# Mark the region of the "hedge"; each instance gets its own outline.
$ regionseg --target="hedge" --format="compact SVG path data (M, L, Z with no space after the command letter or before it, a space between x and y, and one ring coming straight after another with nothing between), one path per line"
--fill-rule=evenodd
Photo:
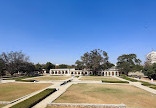
M102 82L111 83L128 83L130 82L124 81L103 81L102 79Z
M121 76L120 77L126 80L133 81L131 82L135 82L139 81L128 77L124 75L123 75Z
M142 85L155 89L156 89L156 85L155 84L147 83L149 82L140 81L138 81L142 83Z
M27 82L35 82L37 80L30 80L32 79L28 80L17 79L14 81L18 81Z
M43 91L25 100L19 103L14 105L15 106L9 107L12 108L31 108L32 107L44 99L51 94L57 90L55 89L47 89Z

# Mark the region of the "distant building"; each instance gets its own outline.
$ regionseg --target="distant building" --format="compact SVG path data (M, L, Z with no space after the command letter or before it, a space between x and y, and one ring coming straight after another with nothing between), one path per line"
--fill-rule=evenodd
M150 64L150 65L154 63L156 63L156 51L154 51L150 52L148 55L147 53L146 59L146 63Z
M74 75L72 76L76 75L80 75L84 76L87 75L85 76L89 75L92 75L93 74L92 71L85 70L81 70L69 69L50 69L50 74L53 75L66 75L70 76ZM119 76L120 73L119 72L116 68L115 66L109 69L105 70L103 70L98 72L98 75L105 76Z

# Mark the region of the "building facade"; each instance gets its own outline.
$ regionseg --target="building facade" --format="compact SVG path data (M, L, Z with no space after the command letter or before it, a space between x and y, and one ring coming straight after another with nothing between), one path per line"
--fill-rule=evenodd
M50 69L50 74L53 75L61 75L74 76L78 75L83 76L88 76L93 74L92 71L85 70L81 70L69 69ZM120 74L120 72L114 67L111 68L106 70L100 71L99 70L98 75L103 76L119 76Z
M156 51L154 51L150 52L149 54L147 54L146 58L146 62L151 65L154 63L156 63Z

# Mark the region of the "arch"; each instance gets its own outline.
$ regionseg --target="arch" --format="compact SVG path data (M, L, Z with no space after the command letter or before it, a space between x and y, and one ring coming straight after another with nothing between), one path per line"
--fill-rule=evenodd
M110 71L109 73L109 77L111 75Z
M65 73L68 74L67 70Z
M62 71L62 74L64 74L64 71Z
M57 74L57 71L55 71L55 74Z
M118 74L118 72L116 72L116 77Z
M60 70L58 73L61 74Z
M84 73L87 74L87 72Z
M112 76L114 76L114 72L112 72Z
M77 73L80 74L80 72Z
M105 72L106 74L107 77L107 72Z
M73 74L73 72L70 73Z
M54 74L54 71L52 71L52 74Z

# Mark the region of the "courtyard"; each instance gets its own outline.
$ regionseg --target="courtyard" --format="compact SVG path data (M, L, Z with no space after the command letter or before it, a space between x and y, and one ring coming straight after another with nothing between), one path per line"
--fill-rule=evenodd
M69 89L68 87L67 91L54 101L54 103L86 103L105 104L124 104L128 107L126 108L156 108L156 102L155 104L156 99L156 95L143 90L133 86L129 85L120 85L98 84L74 84L76 85L72 85ZM59 106L58 108L60 108Z
M0 84L0 101L12 101L19 98L34 92L45 88L53 84L47 83L3 83L5 84Z
M71 78L70 76L41 76L43 77L32 78L33 80L42 81L50 81L61 80L65 80Z
M120 81L120 80L114 77L110 77L96 76L81 76L83 77L79 79L81 80L85 80L98 81L102 80L105 81Z

